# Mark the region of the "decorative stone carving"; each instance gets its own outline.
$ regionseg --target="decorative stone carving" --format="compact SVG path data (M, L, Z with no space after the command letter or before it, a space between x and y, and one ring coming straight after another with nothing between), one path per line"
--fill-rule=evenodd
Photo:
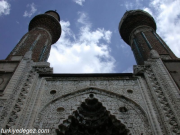
M94 94L91 93L87 99L85 99L85 102L82 102L80 107L75 111L74 111L72 115L68 117L68 119L64 121L63 122L62 124L57 127L60 127L56 130L57 134L65 134L76 135L83 134L90 135L94 134L99 135L117 135L128 134L129 131L124 124L123 124L107 111L105 107L102 106L102 102L101 104L95 97L94 99ZM125 111L122 112L125 113Z
M23 102L25 101L27 94L25 89L29 90L28 89L27 85L31 84L29 82L28 75L32 73L31 71L30 71L32 67L31 66L32 63L31 58L31 52L27 52L22 60L18 66L11 79L11 80L7 86L6 89L10 89L11 91L11 93L6 97L7 99L5 103L4 101L4 106L0 115L0 127L6 128L10 128L16 124L16 120L17 120L20 113L19 113L23 107Z
M71 126L73 120L83 123L90 123L86 119L86 117L80 121L78 120L82 113L80 113L83 109L85 112L84 104L87 104L91 94L93 94L93 98L98 101L95 103L101 104L99 108L104 108L100 110L101 114L107 113L109 117L102 117L102 118L117 122L118 127L121 125L126 133L135 134L139 135L140 134L179 134L177 114L179 108L173 104L177 104L177 100L168 97L173 97L174 91L172 95L171 88L169 84L170 81L165 78L163 69L157 68L158 64L162 66L161 63L156 62L162 59L156 59L157 58L154 53L151 57L155 59L149 59L143 66L138 65L134 67L135 76L120 76L106 77L102 76L96 77L49 77L42 78L38 77L38 73L52 73L52 71L49 67L48 63L34 63L29 59L22 59L22 63L26 63L19 79L10 96L2 109L1 122L4 122L7 118L6 128L17 128L23 127L27 128L32 127L33 122L35 128L46 128L50 129L51 134L56 134L56 129L60 132L62 126ZM102 119L97 119L98 123L102 123ZM95 130L100 133L100 127ZM152 125L154 125L159 125L156 127Z
M49 103L40 111L35 121L34 126L37 128L43 128L58 129L58 126L63 124L64 123L67 127L67 122L73 117L75 117L76 113L76 111L79 112L83 109L80 108L83 107L85 102L90 102L86 100L88 100L91 98L96 99L97 103L101 106L102 103L102 109L104 108L110 115L119 121L127 127L131 134L138 134L136 135L143 134L148 134L146 135L152 134L152 131L149 125L148 119L144 111L136 104L132 101L123 96L115 95L117 94L112 94L108 92L102 91L95 89L88 89L86 90L70 94L66 96L60 97ZM120 106L126 108L126 111L119 110ZM64 111L57 111L58 107L64 108ZM83 119L81 122L84 123Z
M31 84L32 80L34 76L33 77L34 72L32 71L30 71L30 73L27 77L26 81L23 86L17 100L16 101L15 105L12 111L7 124L6 123L6 128L10 128L16 124L16 120L19 116L21 113L20 113L23 108L25 100L26 100L28 92L29 92L29 88Z
M160 85L158 80L157 80L156 76L150 67L147 67L146 72L148 76L147 77L151 84L150 84L153 91L152 90L152 94L153 92L156 94L153 94L155 100L157 105L158 105L159 112L161 115L161 119L162 117L164 121L163 121L167 128L167 132L170 134L172 133L176 134L180 134L180 131L177 120L175 117L175 115L173 111L171 110L173 110L170 105L166 97L164 92L161 87L161 85Z
M33 66L36 72L39 73L49 74L53 73L53 68L50 67L50 63L46 62L37 62L33 64Z
M134 65L133 67L134 73L135 75L142 74L143 74L145 70L143 69L145 69L144 66L145 65Z
M39 73L44 73L49 74L53 73L53 68L47 67L34 67L36 72Z
M70 78L64 77L61 78L57 78L57 80L49 81L48 77L47 80L48 80L43 94L41 97L41 107L42 107L49 102L50 102L56 98L64 95L74 93L84 89L91 88L95 88L108 91L126 96L129 98L133 99L135 101L145 109L144 104L142 100L142 96L143 96L139 90L139 86L138 85L137 80L127 79L122 79L122 80L115 78L108 78L108 80L101 78L103 77L97 78L92 77L90 78L74 78L68 77ZM131 94L127 93L127 90L129 89L133 90L133 94ZM56 90L56 94L50 94L51 92L51 90ZM94 80L96 86L92 85L92 80Z

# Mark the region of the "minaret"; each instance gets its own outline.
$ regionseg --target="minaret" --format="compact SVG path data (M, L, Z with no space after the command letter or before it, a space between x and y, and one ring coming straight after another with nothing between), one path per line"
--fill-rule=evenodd
M51 45L55 43L59 38L61 34L61 27L59 21L60 21L60 17L56 11L53 11L51 10L36 16L30 21L29 26L29 32L26 33L12 51L8 56L6 59L7 60L11 60L11 57L14 56L24 56L26 52L31 51L32 51L32 60L35 62L44 62L48 59L51 47Z
M140 10L129 10L131 11L127 11L122 18L119 24L119 31L122 38L128 45L130 45L134 54L137 64L140 65L144 64L144 61L148 60L149 54L152 49L157 51L162 59L175 59L177 58L171 50L156 32L156 24L152 16L148 13L144 11Z

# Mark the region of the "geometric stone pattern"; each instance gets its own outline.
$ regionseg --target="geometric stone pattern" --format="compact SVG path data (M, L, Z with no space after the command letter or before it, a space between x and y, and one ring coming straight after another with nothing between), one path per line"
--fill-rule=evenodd
M1 127L6 127L6 128L14 126L16 124L16 120L20 114L17 112L20 112L21 108L23 108L23 105L26 99L28 93L30 89L29 90L29 85L30 85L28 81L31 81L32 77L32 72L30 71L32 67L31 66L32 63L31 58L31 52L27 52L26 54L20 63L10 81L6 87L6 88L4 91L4 98L5 96L7 100L4 100L4 104L1 115L0 120L1 121L0 123Z
M178 89L174 87L175 85L173 81L167 71L162 61L163 60L161 60L157 58L156 60L149 59L149 60L145 62L145 66L137 66L133 69L136 73L137 74L144 72L144 75L147 82L150 88L150 91L153 98L153 100L155 103L155 105L158 109L158 115L162 116L161 117L159 120L160 124L161 122L163 126L166 133L164 134L180 134L179 121L180 113L179 109L180 111L179 103L180 105L179 93Z
M117 120L115 116L110 114L110 111L106 110L106 109L102 104L102 103L98 101L98 100L94 95L93 90L85 100L85 102L82 102L80 106L78 107L76 111L72 111L74 112L64 121L58 127L58 129L56 129L57 134L79 135L84 134L90 135L94 134L99 135L124 135L129 133L130 132L127 128L121 121ZM120 112L123 114L127 114L128 111L126 107L125 106L121 106L119 109L119 113ZM64 108L63 107L59 107L58 109L57 107L57 112L63 112L64 110Z
M136 80L132 80L128 79L128 78L124 80L120 80L119 77L88 77L82 78L74 77L62 77L60 78L51 78L55 80L52 81L51 79L47 79L47 82L45 90L41 100L42 100L42 106L43 106L52 100L58 97L78 91L83 89L90 88L97 88L101 89L115 93L125 96L129 97L128 98L132 99L139 104L144 108L145 108L145 106L142 101L143 95L142 96L140 89L139 91L138 81ZM57 91L55 95L51 95L50 92L53 90Z
M58 125L62 124L69 116L71 116L74 111L80 106L82 102L84 102L86 98L88 98L90 94L94 93L95 99L96 97L110 113L110 114L114 116L119 120L129 129L131 134L138 134L136 135L143 134L148 134L146 135L152 134L152 130L151 129L146 115L142 108L129 99L125 98L124 96L120 96L116 94L111 94L113 93L103 91L101 90L90 88L91 89L87 89L65 96L66 97L61 97L52 101L41 110L38 116L34 125L37 128L43 128L58 129ZM121 107L126 107L127 111L125 112L120 112L119 109ZM64 110L60 111L56 110L59 108L64 108Z
M0 100L2 104L1 109L1 127L8 128L49 128L51 134L57 134L56 131L61 126L67 125L68 127L67 121L72 120L70 118L77 112L79 107L93 94L95 99L109 112L109 116L117 120L126 127L128 134L158 134L179 134L179 121L180 109L179 105L180 101L179 96L179 91L169 74L156 52L152 51L151 59L145 62L145 65L141 66L139 65L134 67L134 74L126 74L128 75L119 74L108 76L102 74L89 76L83 75L70 75L64 76L60 74L53 77L52 70L47 62L32 62L29 56L25 55L11 79L17 81L13 89L11 95L7 96L7 100ZM8 89L13 81L10 80L9 84L7 87ZM119 111L123 108L128 111ZM6 88L4 93L6 96Z
M159 112L162 112L160 113L161 117L164 117L164 121L163 119L164 124L167 128L166 127L167 132L169 132L169 135L172 131L175 134L180 134L180 129L179 131L178 126L177 119L175 117L175 113L174 115L173 110L168 102L167 98L165 97L164 93L161 88L159 83L158 83L157 79L153 73L151 69L152 68L148 68L146 71L146 72L148 76L151 81L151 85L152 85L154 91L153 95L155 100L158 107ZM168 130L169 127L171 131L169 131Z

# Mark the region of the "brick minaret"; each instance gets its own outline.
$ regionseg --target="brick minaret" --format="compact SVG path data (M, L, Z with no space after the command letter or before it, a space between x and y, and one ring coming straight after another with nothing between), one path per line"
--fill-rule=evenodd
M51 45L55 43L59 38L61 34L61 27L59 22L60 20L60 18L57 12L55 11L50 10L50 11L45 12L45 14L41 14L36 16L30 21L29 28L29 32L26 33L12 51L8 56L6 59L7 60L11 60L11 57L15 55L18 56L24 56L27 51L32 51L32 60L36 62L40 62L40 61L44 62L47 61L50 51Z
M144 60L145 61L148 59L150 51L151 50L153 49L157 51L162 59L175 59L177 58L174 54L169 48L166 44L156 32L156 24L152 16L148 13L144 11L140 10L130 10L132 11L127 11L122 18L119 25L119 31L122 38L126 43L130 45L135 56L136 61L138 65L144 64Z

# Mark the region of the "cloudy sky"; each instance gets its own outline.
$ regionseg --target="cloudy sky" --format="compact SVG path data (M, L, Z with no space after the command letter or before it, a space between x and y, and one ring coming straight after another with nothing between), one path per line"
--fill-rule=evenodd
M132 52L130 48L121 38L118 31L118 25L123 15L127 10L140 9L147 11L153 16L157 24L157 32L165 41L177 56L180 57L180 0L108 0L0 0L0 59L5 59L6 57L26 32L28 32L28 26L30 21L35 15L42 14L49 10L56 10L60 14L62 30L61 38L52 46L50 56L48 60L53 68L55 73L121 73L132 72L132 68L136 63Z

